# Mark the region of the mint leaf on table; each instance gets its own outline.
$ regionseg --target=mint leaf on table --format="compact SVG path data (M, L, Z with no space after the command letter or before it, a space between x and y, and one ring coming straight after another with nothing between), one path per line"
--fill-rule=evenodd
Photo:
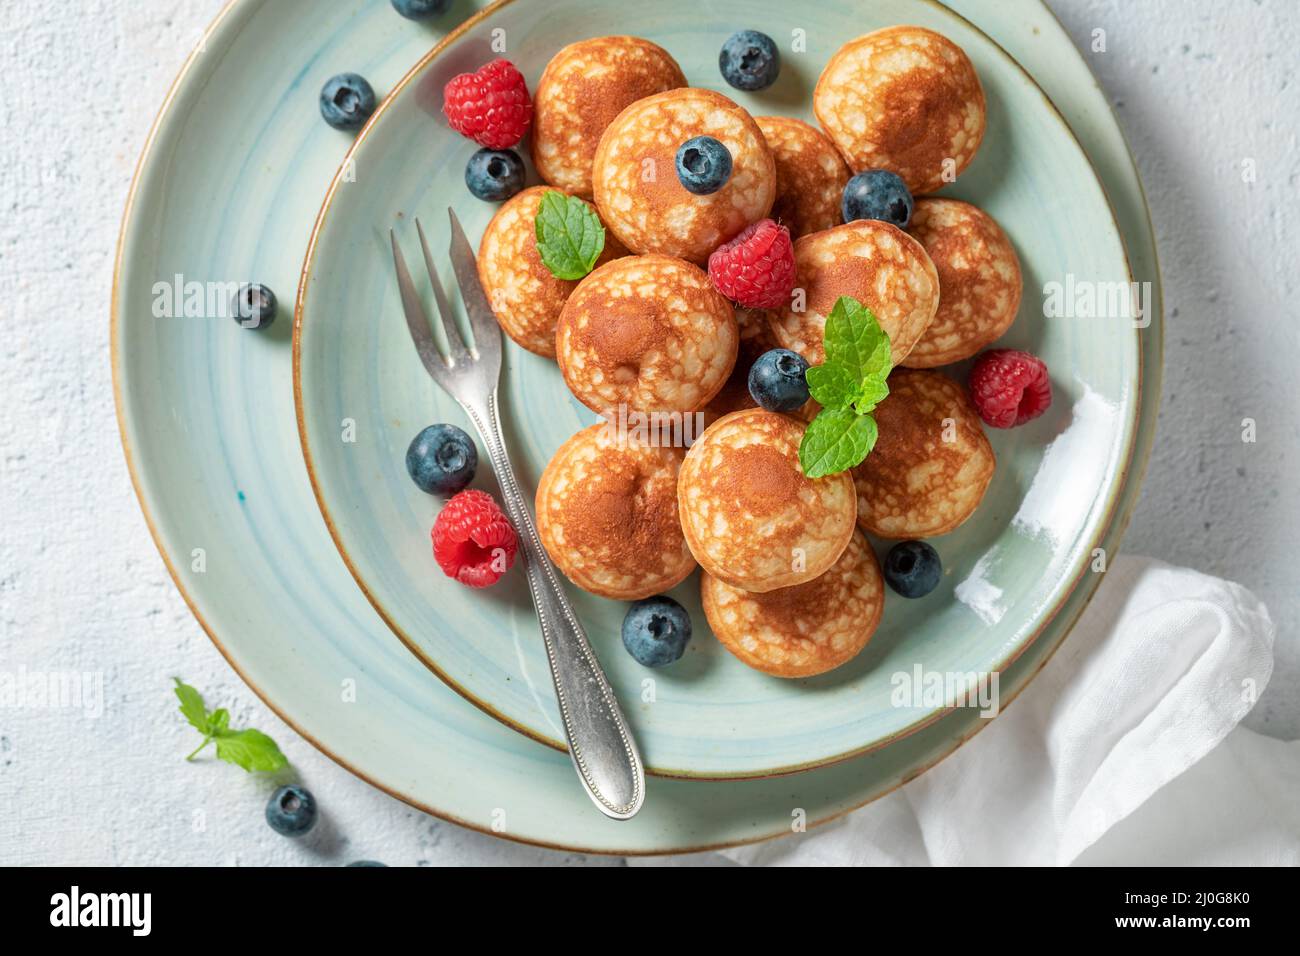
M215 737L216 753L218 758L237 765L250 772L258 771L267 772L275 771L287 766L287 761L273 740L262 732L250 728L241 731L231 732Z
M571 280L580 279L590 273L604 248L605 230L595 210L583 200L555 190L548 190L542 196L535 219L536 246L543 263L556 278Z
M851 408L824 408L807 428L800 449L800 459L805 475L809 478L819 478L842 471L859 463L866 458L876 441L878 432L874 419L869 415L859 414Z
M825 324L824 339L825 363L807 369L806 376L811 397L824 407L806 429L799 450L800 464L806 477L818 478L837 473L860 464L874 447L878 436L877 424L869 413L888 395L887 377L892 368L890 340L873 313L852 297L842 296L837 301Z
M206 735L208 731L208 716L202 697L197 690L183 683L178 678L174 678L176 685L175 692L180 702L180 712L195 729Z
M262 732L253 729L233 730L229 727L230 713L223 707L209 713L199 691L174 677L176 695L180 703L179 710L190 725L203 734L204 740L186 759L191 760L210 743L215 743L218 758L237 765L248 771L276 771L287 766L288 762L273 740Z

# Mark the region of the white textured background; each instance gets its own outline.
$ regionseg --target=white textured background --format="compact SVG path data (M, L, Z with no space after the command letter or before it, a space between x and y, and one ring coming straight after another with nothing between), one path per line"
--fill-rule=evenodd
M395 865L510 862L605 862L508 844L423 816L349 776L282 725L234 675L188 613L153 547L131 489L117 437L108 360L108 308L113 254L122 206L144 136L173 76L222 0L91 0L76 4L5 0L0 30L0 376L4 399L0 423L0 670L104 672L108 712L96 721L66 710L0 709L0 864L334 864L368 856ZM1300 309L1300 202L1299 2L1292 0L1050 0L1113 102L1146 184L1160 247L1166 298L1165 390L1155 454L1124 548L1241 581L1265 598L1279 627L1278 669L1248 724L1285 740L1300 736L1300 580L1293 551L1300 538ZM302 844L278 838L261 821L270 784L215 761L184 763L194 735L177 717L167 677L182 673L214 701L275 736L325 809L325 824ZM1241 443L1241 419L1258 421L1258 443ZM1106 30L1106 53L1089 51L1097 28ZM1243 184L1241 169L1253 159L1258 180ZM206 831L192 830L194 809L206 813Z

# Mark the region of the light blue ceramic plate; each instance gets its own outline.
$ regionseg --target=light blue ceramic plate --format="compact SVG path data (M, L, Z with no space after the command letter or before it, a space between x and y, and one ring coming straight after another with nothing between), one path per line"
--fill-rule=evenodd
M934 541L947 571L941 588L919 602L888 595L881 626L862 655L829 675L794 682L771 678L741 664L712 637L699 605L697 574L671 592L690 609L697 633L682 662L651 673L624 653L618 634L627 605L570 589L601 661L625 709L652 773L711 778L773 775L831 762L890 741L936 717L943 704L896 701L894 675L925 671L965 674L999 671L1039 634L1073 588L1096 585L1081 576L1114 508L1118 486L1136 435L1140 368L1138 333L1125 317L1044 318L1044 283L1129 287L1129 263L1106 197L1079 143L1029 75L991 39L947 9L919 0L815 4L799 9L744 0L634 5L571 0L513 0L424 59L363 130L321 212L300 285L295 347L299 419L309 472L339 548L370 601L407 645L462 694L527 735L561 747L562 732L543 647L522 572L488 592L471 591L443 577L431 558L428 533L440 502L415 488L403 467L406 445L428 423L450 421L472 431L459 406L432 383L411 346L392 273L389 228L412 244L417 215L431 232L444 283L452 283L446 252L446 208L453 205L474 242L497 207L471 197L462 181L465 161L477 147L451 130L439 113L443 84L503 52L533 84L558 48L584 37L629 32L660 43L680 61L691 84L729 92L755 114L781 112L811 120L811 90L823 65L847 37L892 24L915 23L939 30L969 52L987 92L989 125L978 157L948 193L975 202L999 220L1019 249L1026 282L1021 315L1002 343L1040 354L1054 374L1055 401L1049 413L1025 428L991 434L1000 465L980 511L957 531ZM520 479L530 489L556 448L596 418L569 394L555 364L508 343L501 404ZM770 92L737 95L719 77L716 51L742 25L779 37L784 50L781 78ZM497 491L485 467L477 483ZM642 684L650 676L656 685L650 702ZM789 52L797 32L807 52Z
M448 27L473 11L465 0L431 29L393 15L387 0L325 5L313 0L238 0L220 16L174 86L145 149L124 217L113 295L113 368L125 452L146 517L178 586L207 632L252 689L311 742L369 782L432 814L511 839L598 852L669 852L754 841L790 832L792 818L816 825L880 796L942 759L986 724L971 710L956 711L887 748L825 768L775 779L719 782L650 779L645 809L627 824L601 818L578 788L567 756L528 740L466 703L401 646L359 592L331 544L304 469L294 420L288 323L261 334L242 332L226 318L157 319L152 315L153 284L181 274L195 281L263 280L290 298L322 198L351 140L319 122L316 95L326 77L345 68L365 73L381 92L390 91ZM1096 164L1117 209L1136 276L1159 287L1152 235L1136 173L1104 99L1063 31L1036 0L953 0L952 5L1002 43L1035 75L1070 121ZM1114 553L1154 433L1160 354L1159 320L1140 337L1144 370L1135 464L1120 488L1101 544ZM1084 605L1088 589L1079 586L1033 644L1002 675L1002 700L1007 704L1058 646ZM341 700L342 680L356 681L356 701ZM837 3L850 24L862 5ZM359 329L380 317L371 309L357 317ZM194 549L206 552L206 570L195 570Z

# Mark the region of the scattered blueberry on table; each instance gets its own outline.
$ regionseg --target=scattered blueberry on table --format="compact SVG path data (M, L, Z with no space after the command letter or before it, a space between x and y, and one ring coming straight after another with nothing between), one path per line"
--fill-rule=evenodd
M341 73L329 79L322 88L320 96L320 108L322 116L328 125L339 130L355 130L361 128L373 113L376 107L377 101L373 88L363 77L353 73Z
M731 176L732 168L732 157L726 146L714 137L700 136L688 140L679 147L675 162L678 177L683 187L694 194L703 195L715 193L723 187Z
M885 580L894 591L906 598L920 598L931 592L939 583L942 572L941 560L935 549L925 542L912 540L899 543L892 547L886 557L883 570Z
M427 493L438 495L452 495L467 487L474 477L477 465L477 448L468 434L454 425L439 423L425 428L417 434L408 447L405 460L408 473L417 486Z
M277 313L277 299L273 292L265 286L258 284L243 284L232 299L231 309L234 319L244 328L259 330L269 327L273 322Z
M752 30L741 30L734 34L724 43L719 56L719 67L725 81L735 88L746 91L758 91L766 88L776 81L780 70L780 60L778 48L772 38L760 32Z
M522 160L515 150L493 150L484 148L475 152L468 161L465 174L465 181L471 193L477 198L487 201L503 201L515 195L525 187L525 168Z
M807 361L800 355L792 350L779 348L764 352L751 366L748 377L748 389L753 400L765 410L777 412L791 412L803 406L811 398L805 375L809 366Z
M452 0L391 0L393 8L404 17L413 20L424 20L440 15L448 10L451 5Z
M627 612L622 627L623 644L631 656L644 666L657 667L672 663L681 658L692 634L692 624L689 614L682 605L670 597L660 595L635 602Z
M914 208L913 197L900 176L888 170L876 169L858 173L851 178L844 189L842 200L842 213L845 223L857 220L882 220L905 230L909 224Z
M283 836L296 838L304 835L313 828L317 820L318 813L315 799L309 791L297 784L290 784L279 788L272 795L266 807L266 820L273 830Z

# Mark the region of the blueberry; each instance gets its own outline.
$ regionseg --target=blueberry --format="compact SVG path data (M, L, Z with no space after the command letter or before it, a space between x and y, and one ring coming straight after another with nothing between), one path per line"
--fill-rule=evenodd
M465 181L470 191L475 197L487 201L501 201L509 198L524 188L525 170L520 156L513 150L494 150L483 148L474 153L468 162L465 173Z
M346 864L346 867L379 867L386 868L387 865L377 861L365 860L359 860Z
M277 313L277 298L270 289L260 284L243 284L232 299L231 309L234 319L242 326L249 329L260 330L269 327L273 322Z
M315 799L309 791L295 783L278 788L272 795L266 807L266 819L271 828L281 835L288 837L300 837L312 829L317 819L317 808Z
M320 110L327 124L336 129L345 130L356 130L363 126L376 108L376 98L373 88L363 77L352 73L341 73L326 82L320 93Z
M422 20L437 16L445 12L451 6L451 0L391 0L393 8L402 16L412 20Z
M751 366L748 376L748 388L751 396L762 408L776 412L791 412L803 406L811 398L805 375L809 365L802 356L790 350L778 348L763 353Z
M732 169L732 156L722 143L713 137L699 136L686 141L677 151L675 164L678 177L683 187L694 194L701 195L712 194L722 188L730 177Z
M669 597L660 595L635 602L627 612L622 627L622 637L625 648L640 664L649 667L664 666L680 659L691 637L692 625L688 612L676 601Z
M719 65L723 78L732 86L740 90L753 91L765 89L777 80L780 69L780 56L775 42L768 35L752 30L741 30L734 34L724 43L719 56Z
M410 443L406 455L406 467L414 483L428 494L451 495L463 490L473 479L477 465L477 452L473 441L461 428L448 424L436 424L424 428Z
M841 212L845 223L864 219L886 221L903 230L909 225L914 206L913 198L903 181L898 175L887 170L877 169L858 173L849 180L843 192Z
M911 598L920 598L931 592L939 583L942 571L940 558L935 549L925 542L912 540L896 544L889 550L884 563L884 578L891 588L904 597Z

